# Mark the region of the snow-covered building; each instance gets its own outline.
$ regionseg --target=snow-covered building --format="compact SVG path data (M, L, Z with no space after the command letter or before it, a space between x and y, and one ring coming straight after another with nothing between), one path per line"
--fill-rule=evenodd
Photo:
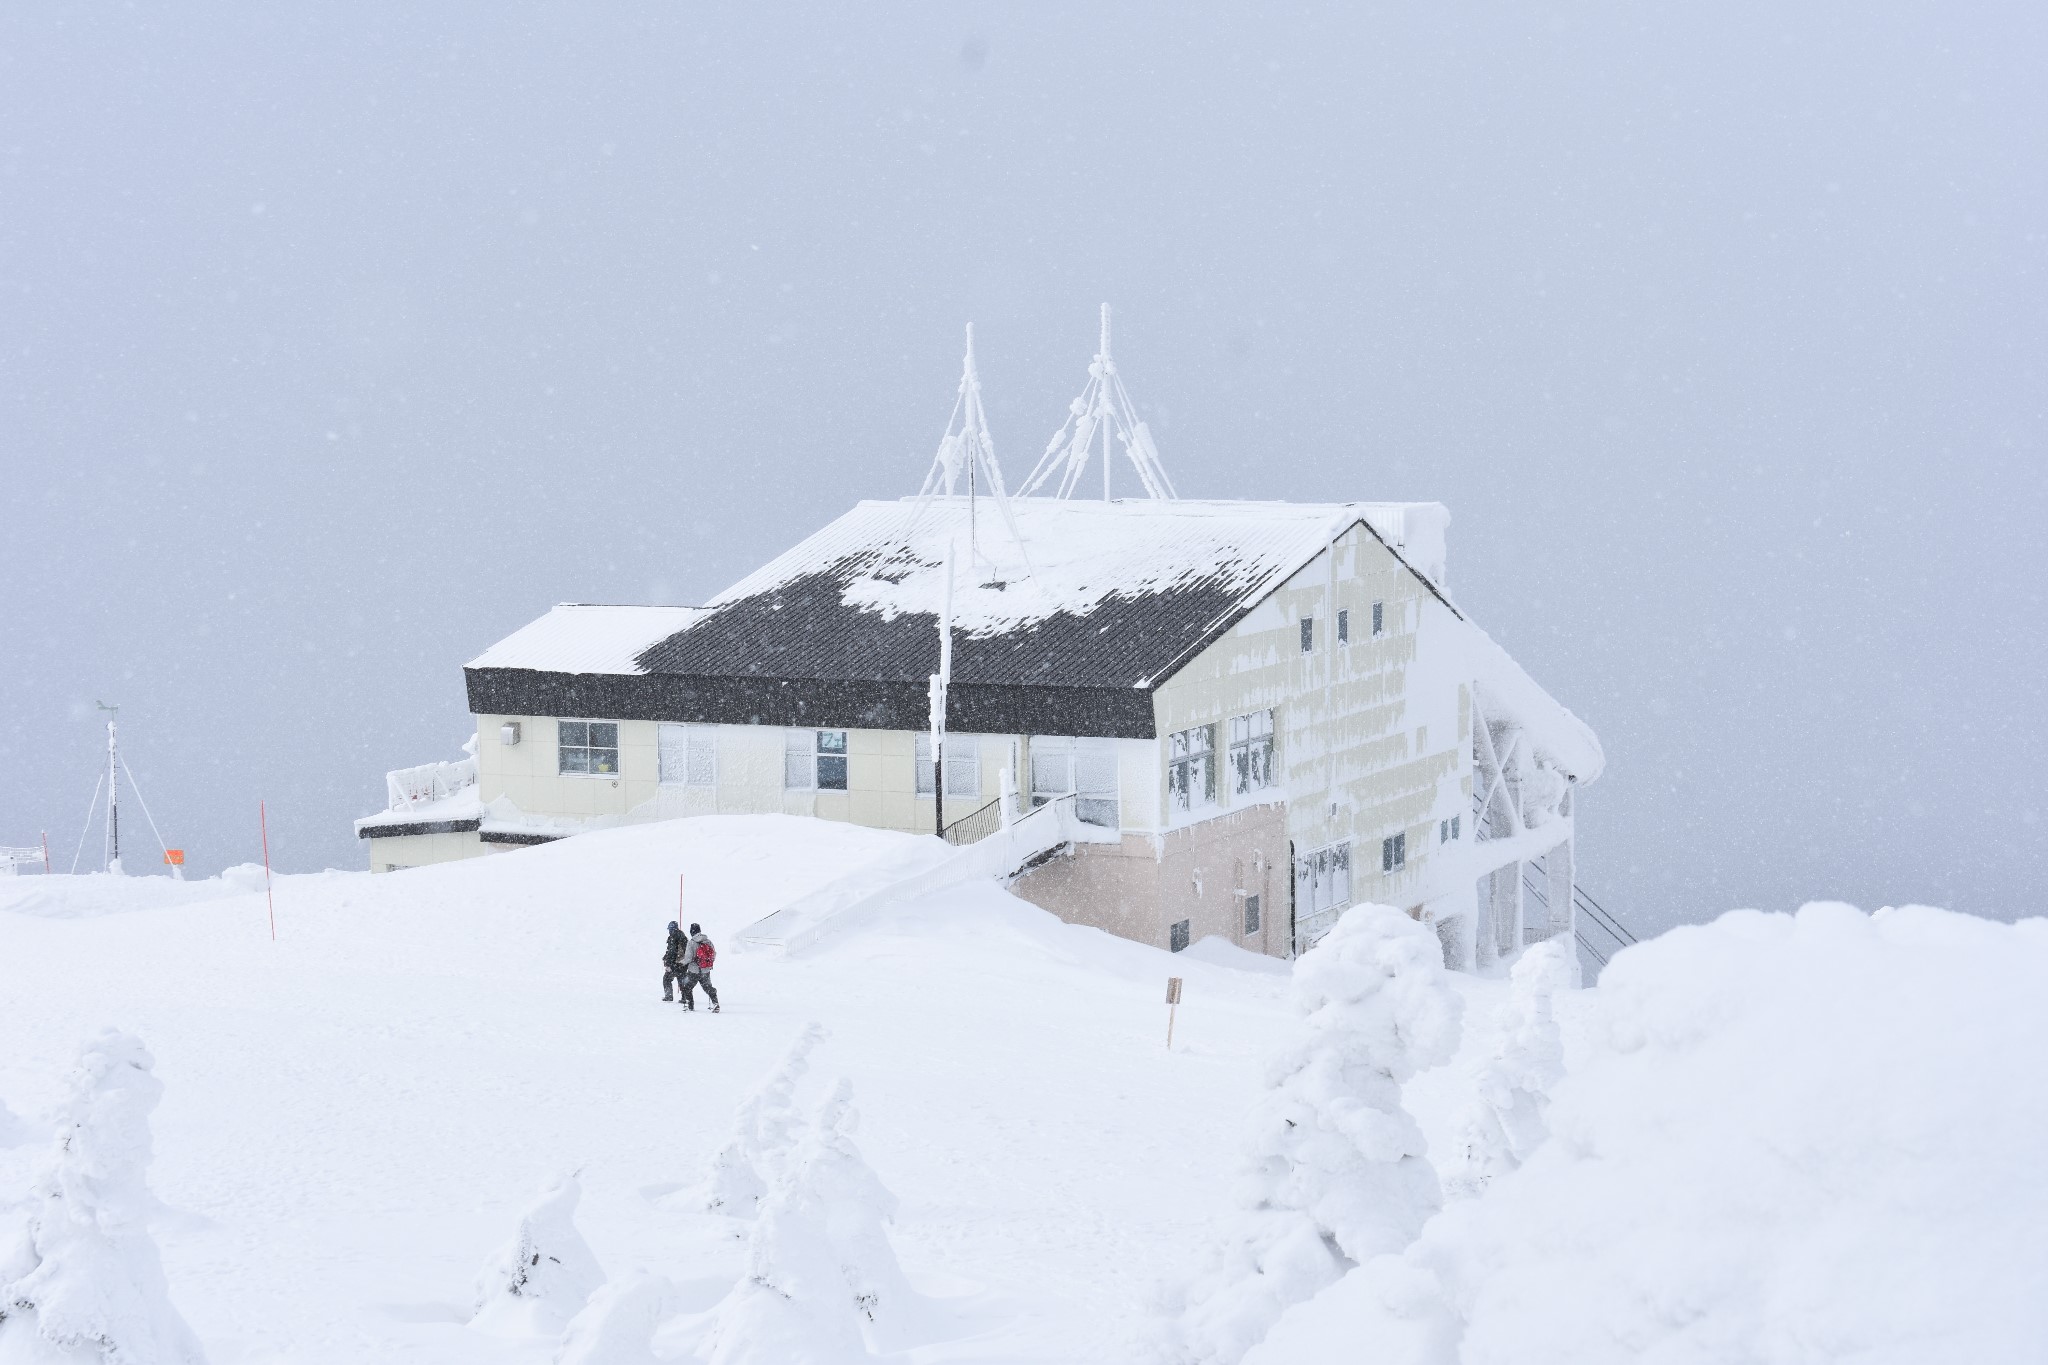
M699 607L562 605L491 647L464 670L477 733L469 759L391 774L391 810L357 823L376 869L387 870L547 840L606 824L724 812L783 812L968 840L1034 808L1061 801L1095 834L1017 871L1012 890L1067 919L1175 950L1209 934L1279 957L1299 952L1354 902L1390 903L1435 924L1451 965L1469 966L1573 927L1573 825L1578 793L1603 766L1598 740L1468 619L1446 592L1446 509L1435 503L1302 504L1174 499L1143 428L1105 412L1152 497L1087 502L1070 496L1004 496L974 397L920 497L863 503ZM1084 431L1056 441L1025 493L1061 474L1071 495L1099 374L1077 409ZM944 793L935 793L931 714L943 619L951 645L941 744Z

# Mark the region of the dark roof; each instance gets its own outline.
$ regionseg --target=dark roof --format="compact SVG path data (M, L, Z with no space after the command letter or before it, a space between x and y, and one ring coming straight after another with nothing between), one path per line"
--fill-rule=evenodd
M1151 691L1325 545L1333 531L1366 518L1364 507L1242 503L1081 503L1031 499L1013 501L1023 551L983 501L977 570L956 568L951 592L954 638L947 725L964 731L1151 737ZM532 646L514 635L468 668L471 711L481 714L554 714L682 721L905 729L926 724L928 678L938 667L938 624L949 545L958 564L966 513L963 499L925 503L864 503L708 604L637 651L631 671L567 672L563 659L603 656L614 645L577 626L535 627ZM650 617L619 615L619 630L647 630Z

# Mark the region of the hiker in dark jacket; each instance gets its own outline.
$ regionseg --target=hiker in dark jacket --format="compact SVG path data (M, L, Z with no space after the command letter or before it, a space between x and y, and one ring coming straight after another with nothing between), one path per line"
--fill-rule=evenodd
M682 999L686 1009L694 1010L694 988L701 985L709 998L711 1012L720 1012L719 996L710 979L716 953L715 947L697 924L693 922L689 932L682 985Z
M681 997L687 1002L687 988L685 984L685 973L690 944L677 922L671 921L668 926L668 934L663 960L664 972L662 981L664 994L662 998L665 1002Z

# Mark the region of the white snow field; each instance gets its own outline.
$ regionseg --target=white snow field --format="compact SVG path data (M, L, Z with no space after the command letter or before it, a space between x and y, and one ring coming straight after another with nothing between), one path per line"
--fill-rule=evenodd
M49 878L0 887L0 1283L23 1270L18 1227L48 1194L52 1121L81 1113L80 1044L128 1057L109 1026L139 1038L162 1087L146 1179L167 1299L213 1362L729 1362L874 1357L909 1364L1163 1360L1185 1336L1158 1316L1243 1229L1255 1133L1272 1131L1276 1055L1317 1065L1283 967L1209 940L1177 956L1062 924L991 885L954 890L879 916L787 959L737 951L735 930L801 893L873 861L911 856L910 837L785 817L712 817L599 832L545 847L383 876L340 872L278 878L274 944L259 881ZM1597 989L1540 995L1464 976L1437 982L1463 996L1454 1056L1401 1088L1438 1170L1475 1172L1402 1254L1378 1256L1285 1312L1245 1362L2033 1360L2048 1358L2047 1072L2036 1056L2048 1028L2048 931L1910 908L1878 915L1815 905L1795 916L1740 913L1623 952ZM659 957L682 877L686 912L719 942L720 1015L661 1004ZM871 1324L811 1323L802 1293L836 1271L817 1241L855 1247ZM0 1302L0 1363L99 1358L34 1353ZM1167 975L1188 979L1171 1053L1164 1046ZM789 1174L754 1181L745 1165L779 1142ZM520 1277L512 1261L544 1248L560 1270ZM498 1303L521 1277L547 1288L546 1302ZM1471 1134L1496 1134L1478 1166Z

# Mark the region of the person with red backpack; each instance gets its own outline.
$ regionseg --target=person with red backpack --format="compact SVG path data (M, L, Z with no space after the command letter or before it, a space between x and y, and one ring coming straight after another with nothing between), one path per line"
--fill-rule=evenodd
M695 1010L694 989L701 984L709 999L711 1012L720 1012L719 995L710 978L716 955L715 947L698 924L692 923L689 929L684 974L682 980L682 999L686 1009Z

